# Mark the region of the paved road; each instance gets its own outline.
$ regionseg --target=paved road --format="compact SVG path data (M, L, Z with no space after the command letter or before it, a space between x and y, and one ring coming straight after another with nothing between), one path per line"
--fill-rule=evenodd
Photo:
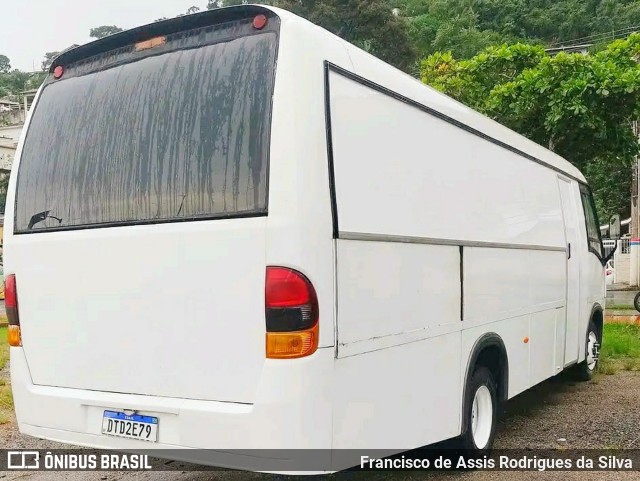
M610 304L623 304L632 305L634 298L638 291L607 291L606 302Z

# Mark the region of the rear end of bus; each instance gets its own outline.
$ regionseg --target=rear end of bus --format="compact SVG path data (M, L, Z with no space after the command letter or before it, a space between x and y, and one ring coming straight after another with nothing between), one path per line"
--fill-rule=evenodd
M67 52L56 59L29 115L10 181L4 241L6 301L10 324L11 372L17 418L21 432L66 443L112 449L199 448L227 451L226 461L209 463L249 469L243 456L233 457L233 450L331 447L331 383L334 356L332 230L326 166L313 161L325 153L303 156L305 134L322 138L323 130L303 132L296 122L293 96L295 64L281 44L288 34L281 14L261 7L236 7L182 17L117 34ZM322 118L322 91L307 107L310 116ZM318 186L312 182L318 169L324 173Z

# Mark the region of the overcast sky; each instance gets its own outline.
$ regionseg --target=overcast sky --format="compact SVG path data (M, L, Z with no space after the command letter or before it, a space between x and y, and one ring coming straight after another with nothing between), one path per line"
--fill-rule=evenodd
M208 0L0 0L2 7L2 24L0 28L0 53L9 57L12 67L27 71L39 70L45 52L62 50L73 44L82 44L90 41L89 32L91 28L103 25L115 25L124 29L131 28L152 22L160 17L173 17L180 13L185 13L189 7L196 6L205 9Z

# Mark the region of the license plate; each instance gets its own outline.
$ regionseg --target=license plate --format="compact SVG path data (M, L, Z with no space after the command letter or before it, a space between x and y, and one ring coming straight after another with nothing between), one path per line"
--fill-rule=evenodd
M158 418L149 416L137 415L128 415L123 412L108 411L104 411L102 426L102 433L108 435L141 440L153 442L157 442L158 426Z

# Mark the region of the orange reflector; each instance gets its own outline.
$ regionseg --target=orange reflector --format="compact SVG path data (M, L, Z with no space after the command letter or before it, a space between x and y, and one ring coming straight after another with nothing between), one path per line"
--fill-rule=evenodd
M15 347L21 347L21 337L20 326L14 325L8 325L8 342L10 346Z
M266 357L272 359L288 359L305 357L311 355L317 350L318 344L318 322L314 327L308 330L292 332L268 332L266 335Z
M162 36L160 37L156 37L145 41L139 42L135 44L135 50L138 51L144 50L160 46L166 43L166 37Z
M525 337L523 340L523 341L525 344L529 343L529 339L530 341L529 337Z

